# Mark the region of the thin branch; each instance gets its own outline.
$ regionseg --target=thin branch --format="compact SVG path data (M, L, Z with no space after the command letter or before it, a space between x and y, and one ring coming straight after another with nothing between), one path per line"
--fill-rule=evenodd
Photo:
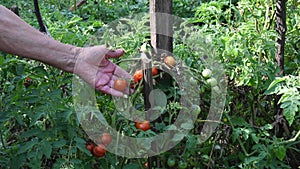
M39 25L40 29L41 32L48 33L46 28L43 22L43 21L39 8L38 0L33 0L34 2L35 14Z
M288 140L282 142L279 144L286 144L296 141L297 139L300 135L300 129L295 136L295 137L292 138Z
M77 3L75 0L75 4L72 5L69 10L72 12L76 10L78 8L83 5L88 1L84 0L79 0Z

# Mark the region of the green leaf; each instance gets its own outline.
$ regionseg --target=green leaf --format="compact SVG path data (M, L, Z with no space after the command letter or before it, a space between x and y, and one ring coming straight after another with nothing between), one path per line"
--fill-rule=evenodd
M53 143L53 148L60 148L64 146L65 144L66 146L66 140L62 139L61 139L59 140L58 140L54 142Z
M177 133L173 136L172 141L178 142L176 141L181 141L185 136L185 134L181 133Z
M283 146L278 146L280 147L275 147L275 154L277 158L281 161L283 161L284 157L285 159L286 153L286 148Z
M5 60L4 57L0 56L0 66L4 64Z
M185 122L187 123L182 123L181 126L181 128L188 130L195 128L194 127L193 123Z
M280 78L277 78L271 83L267 89L264 94L267 95L273 94L278 92L278 88L276 88L276 86L277 84L282 82L286 80L286 78L284 77Z
M284 115L290 126L291 126L292 122L293 123L296 113L298 110L298 106L294 104L289 104L291 105L285 108L284 109ZM283 104L282 103L281 107L285 107L287 105ZM288 104L288 103L289 102L285 103Z
M251 133L250 135L253 141L257 144L259 142L259 138L255 135L257 134Z
M166 130L177 130L177 127L174 125L172 124L168 126L167 125Z
M50 158L52 151L52 146L50 142L46 141L42 142L42 150L44 154L47 158Z
M86 153L87 155L91 155L91 152L87 149L85 145L86 141L83 139L79 137L77 137L74 139L76 142L76 147L81 151Z
M123 169L139 169L140 168L138 164L134 163L130 164L125 165Z
M233 142L235 142L242 132L240 129L233 129L232 138Z
M33 139L35 140L31 140L27 142L22 145L21 146L17 152L16 155L22 154L23 153L29 151L29 149L30 149L39 142L38 141L37 139Z

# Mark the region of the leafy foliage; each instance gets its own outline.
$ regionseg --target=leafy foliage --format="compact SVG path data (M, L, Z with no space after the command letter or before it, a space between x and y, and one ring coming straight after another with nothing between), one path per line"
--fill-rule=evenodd
M281 96L280 100L278 101L281 105L280 106L284 111L284 115L289 123L289 125L293 125L292 124L295 119L296 113L299 113L300 105L300 77L298 76L283 76L285 77L276 78L270 85L267 91L266 90L266 94L276 94Z
M276 51L275 39L277 35L274 29L275 21L275 3L270 0L225 0L215 1L173 0L173 11L174 15L185 18L188 23L194 25L198 30L190 33L200 33L208 39L216 53L214 57L219 59L225 67L228 87L228 92L225 111L217 131L207 141L203 142L196 137L202 129L204 120L209 111L211 87L203 79L200 72L205 68L201 60L202 54L196 53L191 44L185 44L174 38L174 55L179 57L194 73L194 77L189 80L199 84L200 94L202 99L195 111L199 114L197 122L192 126L188 123L181 125L183 129L194 128L183 140L172 149L155 157L157 161L155 168L168 168L167 163L168 158L174 159L176 164L187 162L189 168L296 168L300 166L299 161L300 156L299 151L300 147L296 132L300 130L299 114L300 96L299 64L300 8L298 1L287 1L287 28L285 59L286 77L275 77L278 72L274 56ZM129 159L109 153L103 158L95 159L86 148L85 143L89 138L80 126L74 110L71 93L72 75L40 63L0 52L0 168L144 168L147 158ZM133 59L142 43L149 41L149 35L145 29L145 25L149 25L149 17L138 18L140 24L135 24L133 19L122 20L135 26L131 32L121 32L122 36L112 36L114 30L106 30L108 24L123 17L149 11L149 1L133 0L124 1L106 0L87 0L87 4L70 13L69 8L75 1L60 0L62 1L51 0L47 1L39 1L43 18L53 38L65 43L81 46L97 44L94 42L108 43L113 47L123 47L127 52L122 60L113 60L125 68L126 59ZM182 107L175 101L181 94L176 86L168 80L162 80L157 87L162 89L167 95L168 102L161 121L152 124L155 131L137 132L135 125L118 112L111 97L103 94L97 94L97 103L101 112L111 126L120 130L126 135L139 138L152 136L159 132L177 129L173 123ZM274 95L281 95L280 102L291 133L282 138L277 138L274 134L274 114L273 101ZM3 0L2 5L9 7L16 3L20 9L20 17L34 27L38 26L33 10L33 1L11 1ZM143 98L137 94L133 101L137 109L143 109ZM177 134L173 139L180 140L184 135ZM296 136L291 142L285 140Z

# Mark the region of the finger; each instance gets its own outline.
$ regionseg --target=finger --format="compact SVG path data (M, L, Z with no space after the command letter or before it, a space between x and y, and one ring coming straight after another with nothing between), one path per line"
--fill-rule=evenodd
M101 72L100 72L95 76L97 76L96 79L97 80L95 84L95 87L98 88L98 87L106 85L111 79L111 77L112 75L108 73L105 74Z
M110 61L106 59L107 60L107 64L105 66L101 65L103 67L100 67L101 71L104 73L113 73L117 65Z
M114 50L110 50L106 53L105 57L106 55L106 58L117 58L124 54L125 53L124 49L118 49Z
M109 94L113 96L119 97L123 97L124 95L124 93L109 87L110 86L102 86L99 90L102 92Z

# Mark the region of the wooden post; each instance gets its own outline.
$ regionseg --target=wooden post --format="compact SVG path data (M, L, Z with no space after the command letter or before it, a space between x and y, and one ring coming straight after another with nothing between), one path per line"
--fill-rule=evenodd
M277 45L276 56L275 56L277 63L278 67L280 68L280 72L279 76L284 76L284 53L285 41L285 37L287 29L286 22L286 1L288 0L277 0L276 3L276 30L279 35L276 41ZM283 117L283 109L280 108L280 104L278 103L281 96L280 95L276 95L275 97L275 101L274 105L275 109L274 111L275 117L279 122L281 120L277 119ZM287 125L284 125L279 123L275 125L275 135L278 137L282 137L285 130L288 133Z
M38 0L33 0L34 2L35 14L37 18L38 23L40 28L40 31L44 33L48 33L46 28L43 22L43 21L40 11L39 7Z
M150 0L150 22L151 40L151 44L156 55L159 56L163 53L160 52L163 51L170 53L173 53L173 29L172 8L172 0ZM157 158L153 157L152 158L148 158L148 168L153 168L153 164L155 160L156 162L156 167L160 167L160 162ZM145 94L145 98L149 99L149 95L151 91L146 91L145 89L144 95ZM148 81L152 80L151 74L150 77L148 74L148 78L150 78L151 77ZM148 72L151 72L151 66L148 70ZM145 100L145 104L149 102L149 100ZM154 148L156 148L157 144L156 146L154 142Z
M165 50L172 53L173 51L173 33L172 6L172 0L150 0L150 21L151 41L151 45L153 46L154 50L159 49Z

